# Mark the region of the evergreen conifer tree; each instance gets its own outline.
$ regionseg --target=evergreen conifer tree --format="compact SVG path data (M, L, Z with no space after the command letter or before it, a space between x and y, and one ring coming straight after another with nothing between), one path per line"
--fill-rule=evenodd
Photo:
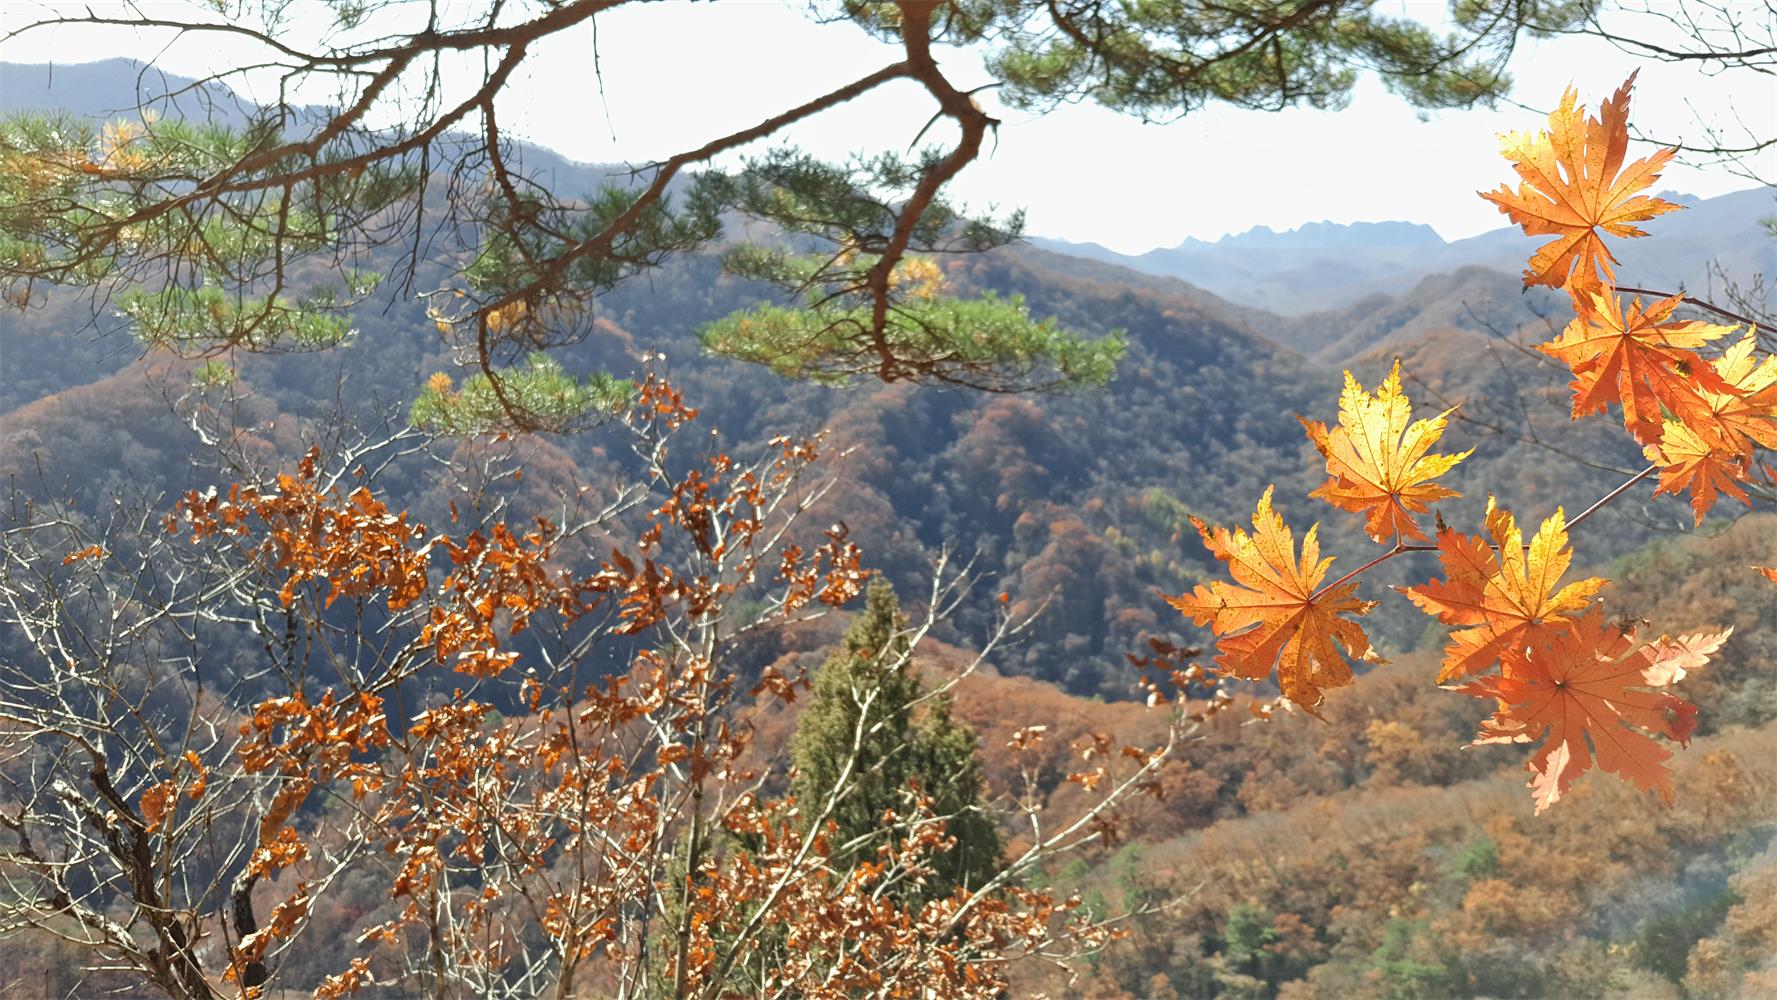
M888 838L905 837L918 794L929 798L931 811L944 818L955 847L931 859L935 873L911 893L921 899L941 898L959 887L976 888L1000 867L1001 847L997 827L982 803L983 784L973 731L953 718L948 693L920 703L925 688L912 668L906 625L891 585L878 578L868 589L865 609L850 626L841 644L815 672L812 699L799 718L790 749L796 769L792 787L807 823L820 817L837 786L846 785L827 818L838 830L831 838L836 868L872 858ZM892 811L898 822L883 822Z

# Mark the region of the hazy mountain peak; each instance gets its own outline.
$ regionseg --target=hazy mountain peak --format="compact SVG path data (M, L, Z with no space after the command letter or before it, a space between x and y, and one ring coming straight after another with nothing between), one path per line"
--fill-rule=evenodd
M189 117L230 122L244 121L253 108L226 86L214 82L204 83L162 71L153 66L123 57L77 63L24 63L0 62L0 111L59 111L86 118L131 118L145 109L161 117Z
M1657 193L1654 197L1676 204L1689 207L1701 204L1705 200L1697 196L1668 189Z
M1279 231L1263 224L1213 241L1188 238L1170 251L1158 250L1153 253L1198 252L1211 249L1244 248L1285 248L1296 250L1331 248L1404 248L1441 247L1446 243L1429 225L1401 221L1361 222L1345 224L1323 220L1304 224L1293 229Z

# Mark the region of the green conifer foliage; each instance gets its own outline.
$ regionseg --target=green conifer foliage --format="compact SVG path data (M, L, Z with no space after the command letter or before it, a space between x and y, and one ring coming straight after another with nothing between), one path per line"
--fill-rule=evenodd
M903 836L915 808L915 788L930 799L931 811L944 818L955 847L931 860L936 874L908 894L921 899L939 898L957 889L979 887L1000 867L1001 847L997 827L982 803L983 786L973 732L953 718L948 694L920 701L925 689L912 668L906 625L891 585L878 578L868 589L865 609L850 626L840 647L816 670L812 699L801 715L790 748L796 771L792 786L805 822L815 822L833 802L828 818L838 831L831 838L834 866L842 870L858 860L871 860L887 838ZM845 785L835 802L833 790Z
M540 372L533 352L571 348L596 331L596 298L680 254L721 250L731 275L777 284L783 297L705 327L706 347L802 379L936 383L1006 392L1103 387L1124 351L1120 336L1088 338L985 288L947 291L941 261L1015 243L1023 215L968 207L950 197L951 181L995 148L1004 111L976 97L988 90L1021 116L1083 101L1160 122L1218 103L1247 109L1340 108L1368 74L1424 109L1487 104L1510 91L1506 65L1521 38L1595 31L1602 0L1453 0L1428 12L1362 0L835 0L808 5L816 21L871 32L884 46L854 79L788 108L763 101L745 125L706 128L691 145L632 170L558 169L511 136L495 106L530 58L628 0L439 5L356 0L292 22L287 0L238 0L223 18L165 11L137 26L149 37L222 35L248 53L240 61L293 83L262 107L221 62L210 79L191 82L109 121L31 111L0 115L0 305L27 306L76 286L123 315L144 343L190 355L327 349L350 341L356 318L420 295L429 323L464 368L460 398L422 397L415 417L434 434L573 430L605 415L612 376ZM912 137L889 130L844 162L827 162L783 143L797 126L890 87L932 116ZM129 13L50 13L24 16L7 39L40 38L39 29L104 31L142 19ZM1700 47L1676 56L1766 73L1762 46L1711 52L1709 29L1677 14ZM991 79L949 78L959 46ZM326 106L291 104L297 92L333 95ZM1668 54L1661 45L1608 36L1633 50ZM480 81L447 73L480 62Z

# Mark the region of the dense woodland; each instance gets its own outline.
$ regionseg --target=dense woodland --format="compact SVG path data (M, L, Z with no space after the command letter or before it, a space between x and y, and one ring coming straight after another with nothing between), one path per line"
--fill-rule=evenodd
M1565 298L1500 271L1474 267L1336 310L1285 317L1227 302L1188 284L1022 244L942 261L945 290L963 297L992 292L1092 339L1122 333L1128 346L1107 386L1009 395L903 382L815 385L705 351L698 332L744 308L789 301L770 285L725 273L718 249L682 254L597 296L586 336L551 353L567 369L665 377L736 455L761 454L768 440L825 432L837 472L811 518L839 526L915 617L924 613L935 554L972 562L981 577L909 655L929 685L963 669L1002 615L1031 616L1031 626L956 684L946 708L974 739L982 798L1000 810L995 842L1016 853L1032 836L1011 803L1036 796L1053 822L1083 813L1094 800L1072 773L1078 748L1099 739L1138 745L1164 736L1137 664L1154 649L1214 645L1165 601L1223 572L1191 523L1239 524L1268 485L1298 531L1317 521L1328 552L1361 551L1363 520L1307 499L1325 474L1297 416L1332 421L1343 369L1371 387L1398 361L1419 416L1457 407L1441 447L1476 452L1447 478L1464 496L1438 505L1450 524L1477 523L1490 494L1509 499L1522 524L1591 502L1643 466L1642 448L1610 420L1571 422L1567 369L1535 348L1565 324ZM1609 613L1669 632L1734 629L1725 647L1682 685L1699 712L1695 740L1677 757L1674 806L1602 773L1586 776L1553 811L1534 816L1522 790L1526 748L1468 746L1488 707L1433 684L1445 632L1396 594L1365 621L1382 660L1309 713L1216 714L1158 770L1156 792L1125 804L1116 833L1024 876L1028 886L1071 897L1117 932L1066 968L1033 958L1011 968L1012 996L1136 997L1761 996L1777 992L1777 589L1747 567L1777 565L1777 512L1724 502L1694 528L1686 500L1639 492L1574 530L1575 576L1607 575ZM416 391L455 363L425 303L394 282L351 311L351 338L318 355L227 351L201 361L139 347L120 317L77 294L48 299L0 319L0 464L17 518L26 504L90 526L169 512L181 495L294 470L310 446L336 447L359 429L407 428ZM377 498L427 526L493 515L560 519L645 472L609 420L570 432L415 438L374 472ZM303 946L279 957L279 995L304 995L340 970L329 946L396 912L386 881L354 869L313 906ZM46 933L4 930L0 996L92 995L141 987ZM845 627L865 615L862 597L830 616L748 638L726 664L742 689L770 677L805 676L849 641ZM790 760L804 697L732 708L754 735L748 758L768 772ZM1368 576L1374 592L1436 575L1435 553L1415 553ZM246 634L207 649L204 672L259 656ZM277 689L244 685L217 712L232 718ZM420 261L413 288L446 283L450 260ZM396 274L406 247L383 246L360 265ZM615 674L637 650L617 642L590 661ZM1046 750L1010 753L1030 723L1048 726ZM17 633L0 637L0 658L30 660ZM455 679L444 675L415 698L444 698ZM527 711L510 693L489 695L503 714ZM1277 694L1260 683L1236 691L1241 703Z
M1126 842L1048 876L1112 912L1168 900L1098 959L1076 995L1145 997L1227 995L1758 995L1777 936L1770 907L1777 786L1767 763L1777 712L1777 599L1744 565L1777 562L1777 518L1736 514L1686 533L1681 501L1613 508L1577 543L1583 561L1610 569L1615 600L1650 621L1706 621L1737 630L1719 665L1690 682L1705 734L1680 762L1681 807L1669 810L1600 780L1554 817L1528 817L1513 754L1464 746L1483 709L1426 681L1439 639L1409 607L1385 607L1388 664L1328 705L1328 723L1294 715L1257 726L1230 719L1167 768L1165 800L1138 806ZM1155 725L1134 700L1136 676L1123 656L1153 638L1203 642L1158 599L1214 572L1186 517L1228 522L1271 481L1302 499L1316 480L1294 412L1325 414L1338 369L1263 336L1263 321L1185 286L1118 285L1111 270L1078 277L1064 257L1013 249L959 268L958 281L1017 295L1080 326L1129 330L1129 356L1110 390L1077 396L987 398L904 386L857 393L797 385L751 367L704 358L688 331L762 294L692 258L604 300L603 339L585 344L586 360L621 371L657 344L683 391L740 441L825 425L854 453L826 510L849 525L873 567L914 593L930 550L946 543L989 560L995 581L940 639L965 645L1002 588L1020 602L1047 603L1032 636L958 691L959 715L979 733L990 787L1009 795L1019 776L995 765L1013 719L1042 719L1070 739L1105 731L1127 738ZM6 322L4 352L44 362L8 372L4 465L19 484L67 498L95 517L119 494L146 503L223 474L179 415L193 393L190 364L140 357L131 345L44 313ZM1372 382L1398 352L1405 370L1444 400L1477 400L1481 424L1454 423L1450 439L1481 447L1466 474L1524 502L1527 516L1611 486L1614 473L1581 462L1637 457L1605 427L1564 424L1564 385L1546 364L1480 330L1442 329L1381 353L1365 350L1344 362ZM445 363L419 310L385 303L358 313L359 339L337 357L242 358L229 403L250 409L264 455L300 453L305 423L345 402L355 420L401 419L400 393ZM522 455L524 504L553 507L552 488L597 481L610 464L596 432L494 444ZM383 476L386 489L422 520L445 519L448 496L417 457ZM8 947L9 980L73 987L73 959L48 942ZM825 629L758 651L758 659L818 657L835 636ZM1520 307L1512 275L1469 275L1494 290L1500 310ZM1529 396L1544 440L1530 444L1513 396ZM1328 538L1355 538L1357 519L1324 517ZM1071 789L1056 771L1045 782L1063 812ZM1535 316L1522 316L1516 344L1545 335ZM1401 566L1394 583L1427 576L1424 564Z

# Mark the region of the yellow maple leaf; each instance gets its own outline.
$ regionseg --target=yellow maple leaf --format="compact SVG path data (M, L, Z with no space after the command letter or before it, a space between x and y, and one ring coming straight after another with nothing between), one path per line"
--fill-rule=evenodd
M1535 134L1513 133L1502 136L1502 152L1522 180L1516 191L1503 184L1494 192L1480 192L1529 235L1558 237L1536 250L1523 274L1524 283L1584 290L1614 279L1614 258L1602 241L1601 232L1625 238L1647 235L1632 224L1683 207L1637 193L1653 184L1676 151L1666 148L1624 166L1629 139L1627 127L1629 100L1635 77L1633 73L1591 119L1570 87L1549 117L1549 129Z
M1348 370L1340 404L1339 425L1330 430L1320 422L1299 418L1313 444L1325 459L1329 480L1310 494L1344 510L1367 515L1365 529L1373 541L1382 542L1389 538L1424 539L1413 515L1426 512L1433 501L1459 496L1459 492L1429 482L1472 454L1472 449L1455 455L1428 453L1445 431L1449 409L1432 418L1411 422L1412 403L1402 391L1399 360L1374 395L1365 392Z
M1750 507L1752 502L1738 484L1747 478L1750 463L1745 455L1719 441L1697 434L1684 424L1668 421L1664 425L1660 441L1645 448L1645 455L1651 461L1662 466L1655 494L1690 491L1695 520L1698 525L1717 499L1718 491L1733 497Z
M1485 518L1489 538L1465 535L1441 526L1436 544L1446 577L1403 591L1424 611L1461 630L1452 632L1437 682L1484 672L1505 655L1522 651L1535 639L1563 626L1609 581L1593 577L1555 589L1572 561L1564 514L1560 509L1543 523L1527 548L1512 513L1498 508L1490 496Z
M1346 656L1373 662L1377 657L1356 618L1367 614L1376 603L1355 599L1356 583L1346 583L1319 591L1333 558L1321 559L1316 525L1305 534L1298 562L1292 532L1272 507L1273 488L1267 488L1253 515L1254 532L1211 527L1193 518L1208 550L1227 565L1235 583L1219 581L1196 587L1192 593L1165 597L1170 605L1219 636L1217 664L1246 680L1264 680L1275 666L1283 696L1311 712L1323 701L1323 689L1351 684L1352 674Z
M1731 392L1703 391L1713 418L1713 425L1699 430L1717 436L1723 445L1749 458L1756 447L1777 449L1777 356L1768 355L1756 360L1757 334L1749 331L1743 338L1714 360L1712 366Z

